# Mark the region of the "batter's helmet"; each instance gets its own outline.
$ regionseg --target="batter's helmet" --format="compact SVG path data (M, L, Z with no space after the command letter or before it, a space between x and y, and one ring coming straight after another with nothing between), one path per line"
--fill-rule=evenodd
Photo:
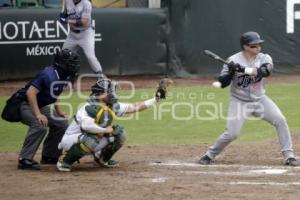
M261 39L259 34L257 32L249 31L251 32L247 32L243 34L242 35L240 39L240 44L242 49L243 49L243 45L255 44L259 44L264 42L265 41Z
M73 80L77 77L79 69L80 69L80 62L79 55L76 53L68 49L64 49L57 53L56 54L54 60L54 64L57 70L61 72L64 76L68 77L72 80Z

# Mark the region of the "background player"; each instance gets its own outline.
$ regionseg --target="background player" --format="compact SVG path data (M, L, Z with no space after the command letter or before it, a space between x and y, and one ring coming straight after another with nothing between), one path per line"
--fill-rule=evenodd
M261 45L264 41L260 37L258 33L254 32L245 32L240 39L240 43L242 51L231 56L228 60L231 63L228 65L224 65L219 77L219 81L222 88L227 87L231 82L231 94L228 112L227 125L225 131L209 149L206 153L199 161L200 164L211 164L217 155L221 153L224 148L232 141L237 138L246 119L251 115L258 117L270 123L276 128L278 135L282 153L285 158L285 165L295 166L298 165L293 152L290 132L285 118L275 103L270 98L265 95L264 82L264 78L269 76L273 69L273 62L271 57L267 54L261 53Z
M91 23L92 3L88 0L66 0L64 6L65 10L60 14L60 21L63 23L68 23L70 27L70 30L66 40L63 45L62 49L69 49L75 52L77 52L80 46L82 48L93 71L93 72L97 74L99 78L103 78L103 73L102 68L98 60L95 55L95 32L94 28Z

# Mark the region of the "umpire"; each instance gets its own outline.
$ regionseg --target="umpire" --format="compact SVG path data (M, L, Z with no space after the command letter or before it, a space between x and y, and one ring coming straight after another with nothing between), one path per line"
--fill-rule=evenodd
M47 133L49 126L49 132L44 141L42 151L41 164L56 164L61 153L57 147L68 125L67 119L61 111L58 105L56 103L52 111L48 105L58 102L57 101L58 96L62 93L65 86L69 83L73 83L76 79L80 64L79 56L75 53L67 49L65 49L55 54L54 64L45 68L41 71L21 89L17 91L17 95L23 99L20 109L21 115L21 122L29 127L24 143L19 155L18 165L18 169L40 170L40 166L38 162L33 159L36 153L36 152Z

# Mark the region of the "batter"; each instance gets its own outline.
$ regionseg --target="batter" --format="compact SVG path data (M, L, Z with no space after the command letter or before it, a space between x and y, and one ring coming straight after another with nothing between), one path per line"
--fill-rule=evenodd
M277 132L282 154L285 158L285 165L297 166L298 164L294 156L290 131L285 118L277 106L269 97L265 95L264 79L270 75L273 69L273 62L271 57L267 54L261 53L262 46L260 45L265 41L260 38L259 33L253 32L246 32L241 36L240 41L242 51L235 54L228 58L229 65L224 65L219 78L220 85L223 88L231 84L231 92L226 129L213 145L209 148L205 155L200 158L199 163L202 164L211 164L217 155L221 153L225 147L238 137L241 129L244 123L250 115L252 115L268 122L275 127Z

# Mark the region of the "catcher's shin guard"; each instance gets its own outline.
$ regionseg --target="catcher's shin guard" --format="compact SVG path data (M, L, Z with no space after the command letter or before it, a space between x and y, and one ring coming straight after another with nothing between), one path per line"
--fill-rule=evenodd
M104 162L108 162L117 151L122 147L125 142L126 136L126 134L123 128L116 128L114 129L115 133L114 134L115 138L114 142L108 145L104 148L102 149L101 156L100 156ZM116 130L117 129L119 130Z
M62 161L70 165L71 165L75 162L80 160L79 159L83 157L85 154L86 156L86 152L81 148L80 143L77 143L73 145L67 152L62 159Z
M123 145L117 145L119 146L112 144L107 145L104 149L103 148L100 158L101 156L104 162L105 162L109 161L112 157L122 146Z

